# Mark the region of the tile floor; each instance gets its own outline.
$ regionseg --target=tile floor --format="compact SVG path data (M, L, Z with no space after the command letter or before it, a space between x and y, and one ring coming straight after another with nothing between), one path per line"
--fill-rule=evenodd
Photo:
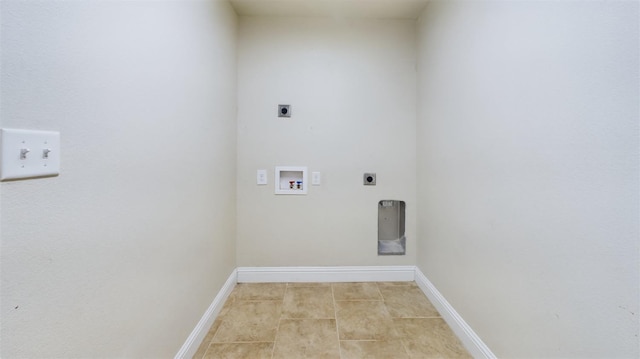
M472 358L414 282L368 282L364 283L277 283L237 284L193 359L212 358L374 358Z

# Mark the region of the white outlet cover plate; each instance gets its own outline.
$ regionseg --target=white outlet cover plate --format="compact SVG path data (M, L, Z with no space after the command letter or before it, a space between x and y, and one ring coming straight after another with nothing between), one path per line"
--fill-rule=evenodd
M12 180L30 178L54 176L58 175L60 170L60 133L53 131L45 131L14 129L0 129L1 154L0 161L0 180ZM20 156L24 149L28 151L25 156Z
M265 170L257 170L257 184L260 185L265 185L268 183L267 176L267 171Z
M313 185L317 186L321 184L321 176L320 172L312 172L312 185Z

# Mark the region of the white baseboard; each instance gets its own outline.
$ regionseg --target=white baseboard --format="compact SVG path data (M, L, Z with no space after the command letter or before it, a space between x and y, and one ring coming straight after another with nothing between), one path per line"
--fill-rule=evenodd
M419 269L415 267L415 280L417 284L429 299L449 326L461 341L465 347L474 358L480 358L495 359L496 357L480 338L462 318L444 297Z
M240 267L237 269L238 275L237 279L239 283L283 282L361 282L384 281L414 281L415 266L340 266L338 267Z
M179 351L176 355L174 359L191 359L197 351L201 343L204 339L231 292L237 283L237 270L234 269L221 289L216 296L213 301L204 314Z

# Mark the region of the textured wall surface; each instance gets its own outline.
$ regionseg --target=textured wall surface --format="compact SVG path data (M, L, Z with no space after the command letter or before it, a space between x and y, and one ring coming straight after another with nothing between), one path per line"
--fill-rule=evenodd
M577 2L433 2L426 8L419 26L418 165L418 265L498 357L638 358L639 299L638 122L639 107L638 3L629 1Z
M241 17L239 27L238 60L238 265L243 266L341 265L368 265L411 264L415 263L415 110L416 84L415 21L318 18L279 18ZM385 198L407 201L407 255L379 257L377 253L377 203ZM274 168L278 165L308 166L309 170L322 172L322 186L309 186L307 196L274 195ZM268 169L269 186L256 186L256 169ZM292 105L292 117L288 119L277 118L277 104ZM365 172L377 172L377 186L363 186L362 177Z
M178 351L235 266L235 212L236 124L235 120L236 68L235 44L236 15L226 2L183 1L123 2L62 1L2 1L1 55L1 127L54 130L61 131L62 163L60 177L2 183L1 258L2 328L1 358L76 357L172 357Z
M638 3L630 1L518 2L431 2L417 26L414 21L333 18L237 18L226 1L0 1L0 127L61 131L62 165L60 177L0 183L1 357L171 357L177 352L235 266L392 265L417 264L498 357L638 357L639 238L638 97ZM377 257L377 201L396 198L407 202L407 256ZM322 186L311 186L307 196L274 196L273 167L279 165L303 165L322 174ZM285 120L275 117L277 103L292 104L293 117ZM363 187L362 172L378 172L378 186ZM256 186L256 169L268 169L269 185Z

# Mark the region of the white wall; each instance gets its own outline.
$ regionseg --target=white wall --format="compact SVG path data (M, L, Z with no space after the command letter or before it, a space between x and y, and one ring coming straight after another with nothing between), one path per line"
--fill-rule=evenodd
M367 20L322 18L241 17L239 21L238 78L238 265L243 266L365 265L415 264L415 107L416 85L415 22L399 20ZM377 202L383 199L405 200L407 204L407 255L379 257L377 253ZM307 196L274 195L273 170L276 165L308 166L309 170L322 172L322 186L309 186ZM292 104L292 119L277 118L277 104ZM363 172L376 172L378 185L374 187L362 186ZM268 169L269 185L256 186L256 169Z
M419 28L418 161L418 265L498 357L513 358L576 357L638 358L639 299L638 122L639 105L638 3L629 1L555 2L433 2L424 11Z
M1 313L2 358L75 357L172 357L178 351L235 266L236 60L235 51L236 15L226 2L184 1L101 1L1 1L2 20L1 127L58 130L62 140L62 165L60 177L2 183L1 279L2 303Z

